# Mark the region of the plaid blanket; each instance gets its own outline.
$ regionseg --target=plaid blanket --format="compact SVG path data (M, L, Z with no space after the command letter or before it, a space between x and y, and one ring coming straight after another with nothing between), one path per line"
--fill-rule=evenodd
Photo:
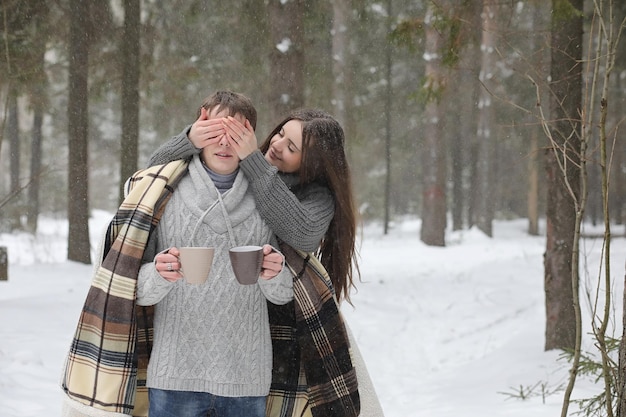
M70 399L94 411L71 415L102 415L108 413L119 415L148 416L146 373L151 348L153 308L136 306L136 280L149 234L156 226L177 182L187 170L187 162L176 161L166 165L156 166L137 172L129 181L129 192L108 228L105 238L102 263L96 269L67 358L62 381L62 388ZM267 416L355 417L359 415L360 405L356 373L351 361L348 337L333 293L330 279L317 259L282 244L281 249L294 275L294 301L282 307L268 303L274 356L272 385L268 399Z
M268 303L273 344L273 373L271 389L267 404L267 417L291 417L302 416L325 417L357 417L361 411L356 372L351 360L348 335L333 292L331 282L324 268L316 258L281 243L280 249L294 275L294 301L283 306Z
M66 362L61 386L69 398L87 406L108 412L137 416L148 416L147 393L145 386L147 363L150 351L152 310L148 308L140 308L135 305L137 277L146 243L150 233L158 222L175 184L187 170L187 161L176 161L165 165L157 166L137 172L129 182L130 191L118 210L106 232L102 262L96 269L77 327Z

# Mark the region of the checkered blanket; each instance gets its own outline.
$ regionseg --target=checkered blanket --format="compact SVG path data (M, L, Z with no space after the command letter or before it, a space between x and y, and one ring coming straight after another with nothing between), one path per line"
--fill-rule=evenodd
M267 417L293 417L298 416L329 417L357 417L360 412L360 401L356 373L350 354L350 346L345 326L333 293L331 282L325 270L316 258L281 243L280 249L294 275L294 301L283 306L268 303L273 344L273 378L267 408Z
M136 281L148 237L158 222L176 183L188 169L185 161L176 161L166 165L153 167L137 172L129 182L129 192L109 226L105 238L101 265L97 267L83 308L64 368L62 387L68 397L75 405L65 414L73 416L148 416L146 373L152 342L153 307L136 307ZM282 245L281 249L294 275L294 301L284 306L269 304L270 320L274 356L273 377L267 412L267 416L355 417L359 415L360 405L356 373L351 360L347 333L332 290L331 282L323 267L316 258Z
M69 398L85 406L96 409L93 415L98 415L102 411L124 415L148 416L147 390L145 386L146 372L152 337L152 309L136 306L136 280L149 234L157 224L176 183L187 170L187 162L176 161L165 165L157 166L137 172L129 182L130 191L109 226L105 238L102 262L96 269L75 333L66 362L61 386Z

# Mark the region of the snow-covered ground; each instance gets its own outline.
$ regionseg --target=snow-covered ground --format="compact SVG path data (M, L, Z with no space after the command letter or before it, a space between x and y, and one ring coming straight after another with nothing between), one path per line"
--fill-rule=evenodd
M543 256L546 238L527 236L525 220L495 222L492 240L476 230L448 233L446 248L428 247L419 241L419 220L407 220L395 224L387 236L378 225L365 226L360 250L362 281L352 299L354 307L344 304L343 311L365 359L387 417L544 417L559 415L569 364L559 359L560 351L544 352L545 313L543 287ZM41 218L38 236L23 234L0 235L0 246L9 247L9 281L0 281L0 417L59 416L61 394L58 384L61 368L90 282L91 266L66 261L67 221ZM626 255L626 238L615 238L612 243L612 274L616 283L614 292L621 295ZM592 277L597 277L601 246L600 239L586 239L583 246L584 267ZM110 213L94 212L91 222L94 249L110 217ZM573 398L590 397L601 389L580 377ZM621 316L615 319L615 335L621 337ZM591 346L590 337L585 335L585 346ZM621 312L621 299L617 299L617 312ZM589 308L584 307L585 316L590 317ZM572 404L570 414L578 409ZM520 399L522 391L528 399Z

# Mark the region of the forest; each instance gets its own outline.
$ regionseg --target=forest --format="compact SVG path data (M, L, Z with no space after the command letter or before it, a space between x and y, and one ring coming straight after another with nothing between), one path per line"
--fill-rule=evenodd
M386 226L405 215L420 216L432 230L423 240L434 245L445 245L442 229L478 227L490 236L493 218L529 218L529 233L538 233L538 219L546 215L546 156L551 145L544 132L549 115L552 16L567 15L567 1L513 1L408 1L402 0L278 1L237 0L232 2L162 1L31 1L3 0L0 102L2 121L0 200L2 204L0 230L35 230L37 213L88 215L89 208L115 209L119 200L119 183L144 164L155 147L193 122L201 100L217 89L237 90L252 98L260 114L257 135L259 142L288 110L311 106L332 112L344 127L359 209L364 221L384 221ZM623 225L626 193L625 147L618 134L626 96L626 48L617 50L609 88L607 130L616 139L611 142L611 220ZM593 152L599 147L596 131L590 145L587 220L601 223L600 167ZM585 37L578 49L587 60L595 45L589 35L594 1L581 2ZM577 64L586 81L592 76L588 60ZM624 2L615 2L615 22L626 13Z
M332 113L343 126L361 221L383 223L385 232L404 217L421 218L420 239L429 246L446 246L446 230L478 229L492 237L494 219L528 219L528 234L545 235L546 349L574 349L573 369L577 369L580 353L579 246L582 222L604 225L607 257L611 235L626 233L626 147L622 131L626 105L625 1L600 0L333 0L234 0L227 2L136 0L1 0L0 107L0 232L36 232L39 214L69 219L68 260L90 263L88 222L91 209L115 211L122 197L121 184L135 171L144 167L150 155L160 144L193 122L201 101L215 90L230 89L250 96L258 110L257 140L261 141L288 111L302 107L319 108ZM606 375L611 368L609 346L600 326L597 336ZM626 406L621 391L626 379L620 373L611 387ZM620 361L626 363L626 346L622 346ZM601 324L611 319L605 311ZM606 264L607 288L611 278Z

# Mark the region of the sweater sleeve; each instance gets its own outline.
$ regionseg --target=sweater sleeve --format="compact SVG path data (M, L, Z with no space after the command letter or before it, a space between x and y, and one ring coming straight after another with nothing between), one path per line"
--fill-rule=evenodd
M201 152L201 149L196 148L188 138L188 134L191 128L190 124L179 134L173 137L163 144L151 155L148 163L148 167L163 164L177 160L186 159Z
M144 306L154 305L161 301L169 292L173 287L175 283L167 281L157 271L153 262L142 264L139 272L137 284L137 297L136 299L137 305Z
M277 249L278 243L274 235L270 242L275 252L280 253L283 258L282 269L276 277L266 280L260 277L258 281L261 291L267 300L276 305L283 305L293 300L294 296L293 289L293 282L294 276L291 270L287 265L281 252Z
M257 150L241 161L240 166L251 185L257 208L269 227L278 237L291 246L302 251L312 252L317 249L332 220L334 213L334 200L328 188L315 184L308 185L298 197L291 191L280 176L276 168L270 164L263 156L261 152Z
M260 278L258 281L261 291L267 300L277 305L283 305L294 299L293 286L293 276L290 269L285 264L280 273L274 278L267 280Z
M137 281L137 290L136 299L137 305L147 306L156 304L164 298L173 287L174 283L167 280L160 275L156 269L154 259L158 253L157 231L156 229L149 237L143 256L143 262L138 274ZM159 227L157 224L157 230Z

